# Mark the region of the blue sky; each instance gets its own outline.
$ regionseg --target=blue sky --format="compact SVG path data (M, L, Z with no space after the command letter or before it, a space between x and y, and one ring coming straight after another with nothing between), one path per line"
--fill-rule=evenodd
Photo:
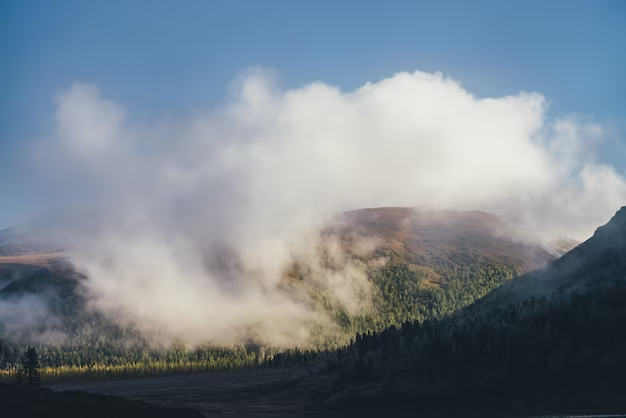
M0 145L0 228L13 222L28 203L15 176L28 170L20 156L37 139L54 127L54 96L77 80L97 84L106 96L127 106L134 118L149 121L220 103L228 93L228 86L241 70L258 65L275 69L281 75L281 84L289 89L318 79L349 91L369 81L376 81L400 71L440 71L458 80L477 96L499 96L526 91L539 91L551 102L550 115L580 114L609 128L610 136L602 158L622 171L626 168L626 48L626 1L377 1L265 1L100 1L0 1Z

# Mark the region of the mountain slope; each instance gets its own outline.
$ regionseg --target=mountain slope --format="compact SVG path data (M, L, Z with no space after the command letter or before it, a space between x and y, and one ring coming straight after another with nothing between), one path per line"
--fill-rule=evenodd
M385 311L395 311L391 318L406 320L413 317L411 305L421 300L424 304L433 305L428 312L440 311L444 312L464 306L510 277L542 266L554 259L552 252L538 245L515 241L505 234L506 226L497 216L477 211L426 211L409 208L390 207L358 210L341 214L321 234L339 239L344 247L358 257L353 250L365 241L372 244L366 257L385 257L388 267L378 272L370 271L370 278L381 291L377 296ZM34 230L21 227L3 230L0 234L0 248L9 249L14 256L0 257L0 293L6 295L18 293L55 293L69 297L68 290L75 288L79 278L61 258L62 253L42 254L37 252L61 249L58 245L33 238L38 236ZM448 285L456 286L453 292L458 301L450 304L445 310L437 310L438 300L450 300L450 294L425 295L421 290L425 288L440 288ZM332 295L318 295L322 299L328 300ZM433 296L435 301L423 302ZM37 266L44 270L35 269L27 266Z
M562 410L576 405L571 401L586 399L580 404L593 413L599 413L604 405L618 406L622 412L626 402L623 394L626 387L626 361L624 357L626 313L626 207L621 209L609 223L597 230L593 237L545 268L509 281L466 309L433 321L406 322L399 328L392 326L379 333L358 335L351 345L337 353L336 376L341 390L332 401L347 406L380 407L386 410L397 407L405 411L414 411L417 404L434 399L444 403L467 404L463 409L500 404L507 413L519 407L529 406L545 414L547 405L552 404Z
M502 305L534 296L547 296L556 291L570 291L592 285L599 286L615 280L626 279L626 207L622 207L607 224L598 228L592 237L551 263L544 269L532 272L509 282L487 295L481 303L485 305Z
M442 271L461 265L471 265L479 261L507 266L521 273L543 267L555 258L554 252L559 250L556 245L549 249L536 244L524 243L514 239L506 233L507 225L498 216L478 211L443 210L437 211L417 210L413 208L387 207L351 211L341 214L334 225L326 229L325 234L338 236L348 247L357 243L358 238L370 239L374 242L376 255L399 259L420 270L426 275L426 280L435 286L446 280L442 275ZM567 246L573 242L563 242Z

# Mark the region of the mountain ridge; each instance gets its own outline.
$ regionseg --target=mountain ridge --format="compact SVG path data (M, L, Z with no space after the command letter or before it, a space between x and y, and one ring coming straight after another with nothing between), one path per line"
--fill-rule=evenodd
M528 273L505 284L486 295L482 302L486 305L503 305L522 298L548 296L557 291L572 291L589 285L602 285L604 281L619 280L626 277L626 206L624 206L604 225L597 228L593 236L549 264L546 268Z

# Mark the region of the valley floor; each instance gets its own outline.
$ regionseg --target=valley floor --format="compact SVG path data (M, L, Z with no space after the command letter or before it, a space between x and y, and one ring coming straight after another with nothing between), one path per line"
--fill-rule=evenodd
M423 396L398 401L382 394L376 386L365 386L348 389L337 395L333 376L304 376L303 372L274 370L239 370L235 371L193 375L141 378L122 380L82 382L50 385L50 389L57 391L76 390L103 395L113 395L169 408L181 408L198 412L207 417L225 414L231 417L248 417L263 418L325 416L340 417L364 416L382 418L419 416L424 417L440 417L444 416L467 417L490 416L507 417L556 416L577 416L596 417L603 416L626 417L626 391L619 389L589 392L553 394L549 396L537 395L519 395L508 400L487 397L478 393L469 393L451 396L426 390Z
M206 416L212 416L216 414L227 414L231 417L237 416L272 417L303 416L318 415L322 413L324 400L333 392L333 380L332 376L310 377L304 378L296 373L273 370L239 370L239 371L177 376L170 376L109 381L78 382L70 384L49 385L49 389L58 390L79 390L93 393L114 395L147 402L166 407L179 407L188 408L199 412Z

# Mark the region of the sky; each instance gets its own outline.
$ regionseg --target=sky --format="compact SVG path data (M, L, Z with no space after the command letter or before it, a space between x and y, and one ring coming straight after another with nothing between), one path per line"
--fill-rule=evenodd
M318 80L345 91L353 91L368 82L376 82L404 71L440 72L455 80L476 97L502 97L527 92L539 92L547 99L549 117L572 115L603 126L606 137L597 158L622 173L626 170L626 59L626 3L619 1L384 1L247 2L239 1L109 1L105 2L8 0L0 2L0 209L0 228L14 223L37 202L29 185L29 173L35 170L27 156L36 143L55 129L57 98L76 82L96 84L109 99L125 106L133 123L146 124L178 118L218 106L230 96L233 83L249 68L261 67L273 70L282 89L295 89Z

